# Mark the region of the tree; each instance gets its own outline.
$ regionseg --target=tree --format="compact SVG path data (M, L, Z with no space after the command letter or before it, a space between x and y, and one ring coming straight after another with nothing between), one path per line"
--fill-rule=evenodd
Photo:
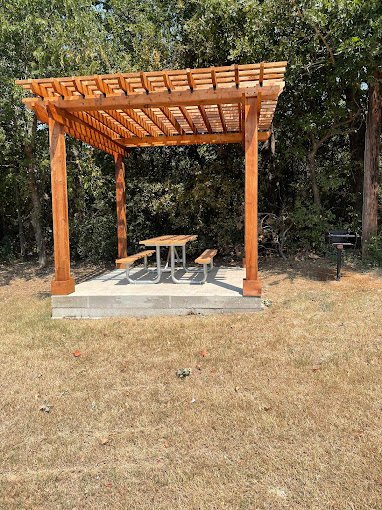
M48 181L47 166L43 167L42 162L48 154L46 127L40 128L36 118L22 106L20 91L13 85L16 78L36 78L79 73L84 74L98 72L108 69L107 55L108 39L102 27L102 18L90 0L83 0L76 2L65 0L61 2L48 0L15 0L11 2L0 2L0 50L2 57L0 61L0 73L3 88L2 111L2 122L10 154L9 163L13 168L24 172L28 184L30 207L30 219L34 231L40 266L46 265L46 255L44 233L46 222L41 198L45 192L45 185ZM18 203L23 203L23 198Z

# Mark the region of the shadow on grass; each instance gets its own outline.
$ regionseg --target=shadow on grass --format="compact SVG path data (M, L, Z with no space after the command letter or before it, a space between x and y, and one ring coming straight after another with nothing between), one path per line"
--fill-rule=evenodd
M290 259L286 261L280 258L271 258L259 261L259 268L264 277L279 275L282 280L288 279L293 282L296 278L302 278L307 280L324 282L331 281L335 281L337 274L336 260L322 257L318 259L312 259L308 258L301 260ZM359 275L367 273L372 273L376 278L382 276L382 268L378 269L363 265L359 262L356 264L343 263L341 271L341 279L348 279L355 275ZM267 285L273 286L278 285L279 281L274 281Z

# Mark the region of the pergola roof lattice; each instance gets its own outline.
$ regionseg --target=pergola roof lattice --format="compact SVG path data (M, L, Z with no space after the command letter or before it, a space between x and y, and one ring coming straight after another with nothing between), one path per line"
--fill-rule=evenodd
M36 114L40 121L48 123L50 117L64 126L66 133L108 153L125 155L130 147L198 144L209 143L241 143L244 139L244 106L246 97L257 97L259 142L268 139L278 97L283 90L286 62L254 64L154 72L126 73L73 77L20 80L16 82L34 95L23 100Z

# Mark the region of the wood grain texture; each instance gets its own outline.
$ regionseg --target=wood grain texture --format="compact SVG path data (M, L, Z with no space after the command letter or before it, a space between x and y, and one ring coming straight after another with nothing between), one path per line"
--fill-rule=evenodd
M217 253L217 250L215 249L206 249L196 260L195 258L195 263L203 264L210 263L211 261Z
M68 217L67 181L66 168L66 156L64 127L60 124L50 117L49 120L49 132L51 171L52 205L53 217L54 254L55 266L55 281L52 282L52 293L60 292L63 295L68 294L74 291L74 280L71 282L70 273L69 225ZM56 283L58 282L67 282L65 283Z
M116 260L116 264L132 264L132 263L145 257L145 256L149 256L155 253L155 250L146 250L136 254L120 258Z
M125 190L125 169L124 160L122 155L115 155L115 169L116 191L117 224L118 248L118 258L120 259L127 256L127 247L126 224L126 213ZM118 269L121 266L117 264Z
M257 98L246 98L245 103L245 245L246 267L246 278L243 285L243 295L259 295L250 293L253 288L258 288L259 284L250 283L259 281L258 276L258 213L257 209L258 205L258 132L257 127L258 123Z

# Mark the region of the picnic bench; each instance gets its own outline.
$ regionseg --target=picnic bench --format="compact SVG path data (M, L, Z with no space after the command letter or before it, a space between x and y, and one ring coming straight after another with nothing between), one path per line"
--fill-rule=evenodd
M210 270L213 268L213 259L216 254L217 254L217 250L215 249L206 249L196 260L195 258L195 263L202 264L203 266L204 278L197 283L199 283L203 284L207 280L208 272ZM208 264L210 264L210 268L209 270L208 268Z
M116 260L116 264L125 264L126 270L126 276L129 283L137 283L137 281L130 278L130 266L135 262L143 258L144 260L144 266L147 270L147 257L155 253L155 250L147 250ZM144 283L148 283L148 282L152 283L154 281L144 281ZM159 277L160 279L160 274Z

